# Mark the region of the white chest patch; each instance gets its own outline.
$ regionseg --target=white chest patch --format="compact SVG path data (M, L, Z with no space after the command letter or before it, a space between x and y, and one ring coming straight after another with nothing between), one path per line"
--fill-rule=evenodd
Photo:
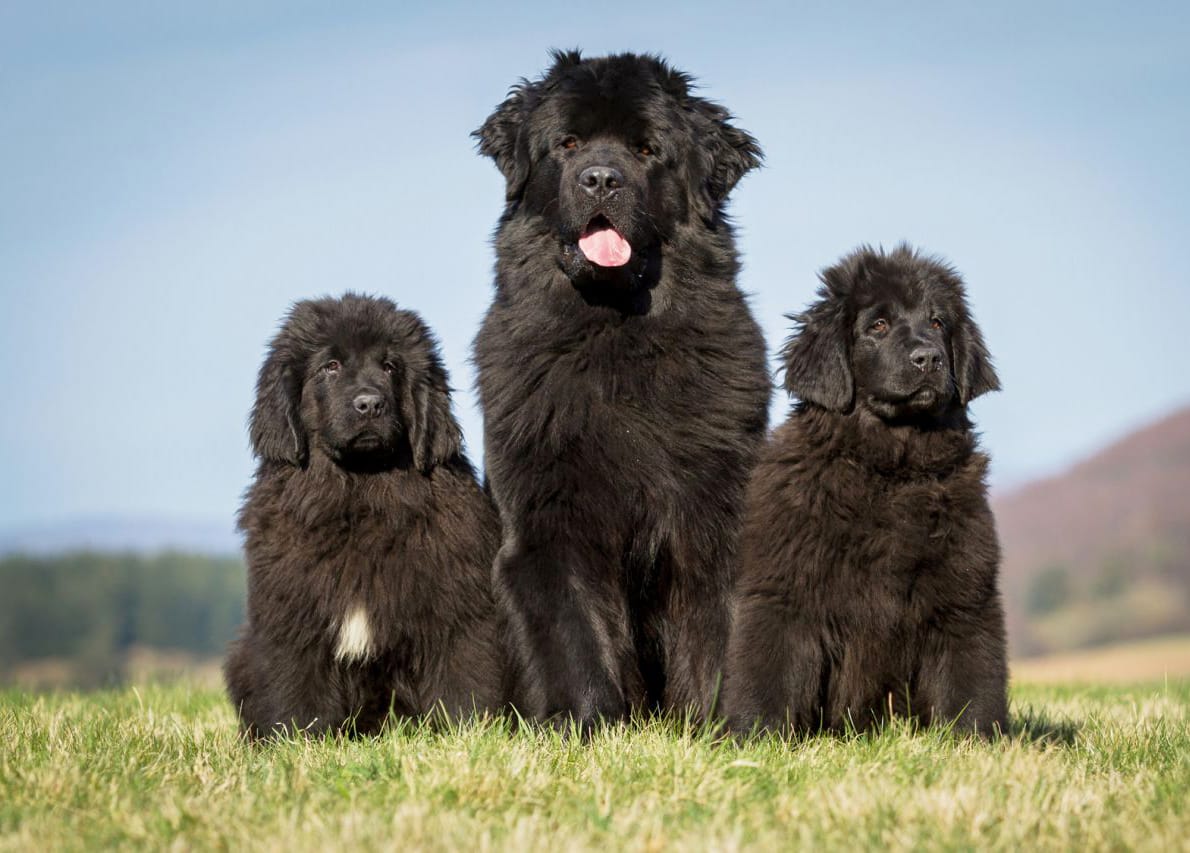
M335 651L335 660L343 662L350 662L367 659L374 653L372 633L366 613L362 607L357 607L347 613L340 625L337 645Z

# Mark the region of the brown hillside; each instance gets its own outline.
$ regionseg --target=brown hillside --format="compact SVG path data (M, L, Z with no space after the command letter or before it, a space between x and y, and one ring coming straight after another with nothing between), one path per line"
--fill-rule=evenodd
M1039 481L996 499L994 504L1004 551L1003 579L1013 648L1017 655L1064 649L1190 628L1190 410L1189 406L1122 439L1059 476Z

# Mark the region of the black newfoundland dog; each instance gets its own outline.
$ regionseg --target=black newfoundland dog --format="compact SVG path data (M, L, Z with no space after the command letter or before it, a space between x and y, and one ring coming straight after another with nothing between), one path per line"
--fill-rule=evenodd
M273 342L259 377L249 433L260 464L240 515L248 565L248 615L242 635L232 646L225 668L228 690L248 735L261 738L277 730L376 732L389 714L420 715L439 710L454 715L500 706L504 674L490 574L499 539L499 519L460 449L460 431L451 413L447 378L432 336L418 316L384 299L350 295L296 303Z
M770 392L763 337L735 283L738 261L723 205L736 182L760 161L755 139L731 125L725 109L691 94L691 79L655 57L625 54L589 59L571 52L554 54L554 64L541 79L519 84L476 133L480 151L494 159L507 180L507 204L496 233L496 294L474 345L485 422L486 470L504 525L504 541L494 566L497 593L508 616L519 669L515 703L529 718L590 726L647 707L707 713L717 692L729 625L729 597L746 475L764 436Z
M955 721L956 730L990 734L1007 726L1005 628L997 579L1000 550L985 490L986 456L978 450L966 404L999 385L980 333L969 313L961 280L952 268L903 246L888 254L862 248L823 273L819 301L796 319L801 325L784 349L787 390L801 401L765 449L749 485L734 628L728 657L724 705L734 729L745 731L754 726L797 732L862 729L892 713L912 715L924 723Z

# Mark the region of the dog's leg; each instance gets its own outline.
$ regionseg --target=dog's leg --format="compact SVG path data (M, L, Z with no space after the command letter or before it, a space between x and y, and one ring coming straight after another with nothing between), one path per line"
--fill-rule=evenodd
M609 570L573 546L505 543L496 559L494 571L498 592L507 615L521 677L514 703L522 714L563 727L573 721L588 733L598 721L623 718L629 710L620 675L625 650L629 645L623 590L608 581Z
M713 713L720 690L727 635L729 630L729 612L725 601L709 596L697 598L671 610L667 646L667 676L663 709L679 713L692 712L697 720L705 720Z
M991 736L1007 731L1007 672L1004 621L1000 603L997 596L971 618L955 617L931 631L926 640L911 701L915 712L926 722L945 724L953 722L956 731Z
M703 542L700 548L685 547L677 541L670 550L663 549L661 560L668 563L663 572L668 578L668 592L665 610L666 685L663 706L665 710L680 713L693 712L698 719L709 719L718 698L731 620L729 599L731 564L727 549Z
M276 734L296 734L317 735L337 729L349 721L353 713L344 695L344 685L335 672L328 649L325 662L321 663L277 649L259 637L247 635L234 646L226 667L230 695L237 708L244 731L252 739L268 738Z
M442 648L436 652L443 657L425 679L423 692L434 711L441 710L454 719L464 719L473 715L498 712L506 702L504 632L503 627L493 612L458 628L452 637L442 640Z
M746 734L754 728L784 732L813 733L830 722L824 718L829 700L832 671L824 649L820 626L803 621L784 595L752 595L740 597L726 660L722 709L732 731L738 734Z

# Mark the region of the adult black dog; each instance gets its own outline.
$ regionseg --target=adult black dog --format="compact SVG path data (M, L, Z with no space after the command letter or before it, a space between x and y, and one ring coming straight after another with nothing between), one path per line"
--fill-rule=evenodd
M455 715L499 706L502 699L504 669L498 647L498 620L490 582L491 563L499 541L499 518L462 453L460 430L451 413L447 380L433 337L417 315L397 308L390 300L351 295L296 303L274 341L259 376L249 432L260 464L240 515L248 565L248 620L225 665L226 684L246 732L256 738L279 730L376 732L389 714L420 715L439 709Z
M925 723L956 720L956 729L991 733L1006 726L1005 628L997 579L999 550L985 486L986 457L978 450L966 407L972 399L999 386L980 332L969 314L960 277L949 267L903 246L888 254L862 248L823 273L819 300L797 319L801 327L784 347L787 390L801 401L765 449L749 485L735 624L728 658L724 705L735 730L755 726L798 731L861 729L893 713L913 714Z
M708 711L716 695L729 623L729 597L744 483L766 427L770 389L762 335L734 281L739 263L723 206L731 189L760 159L754 138L731 125L725 109L690 94L690 79L658 58L626 54L591 59L560 52L543 78L517 86L475 135L507 179L507 205L497 231L496 296L475 342L478 386L485 417L486 468L504 525L504 542L494 566L498 595L508 613L520 670L516 704L528 717L591 726L596 720L621 718L637 707Z

